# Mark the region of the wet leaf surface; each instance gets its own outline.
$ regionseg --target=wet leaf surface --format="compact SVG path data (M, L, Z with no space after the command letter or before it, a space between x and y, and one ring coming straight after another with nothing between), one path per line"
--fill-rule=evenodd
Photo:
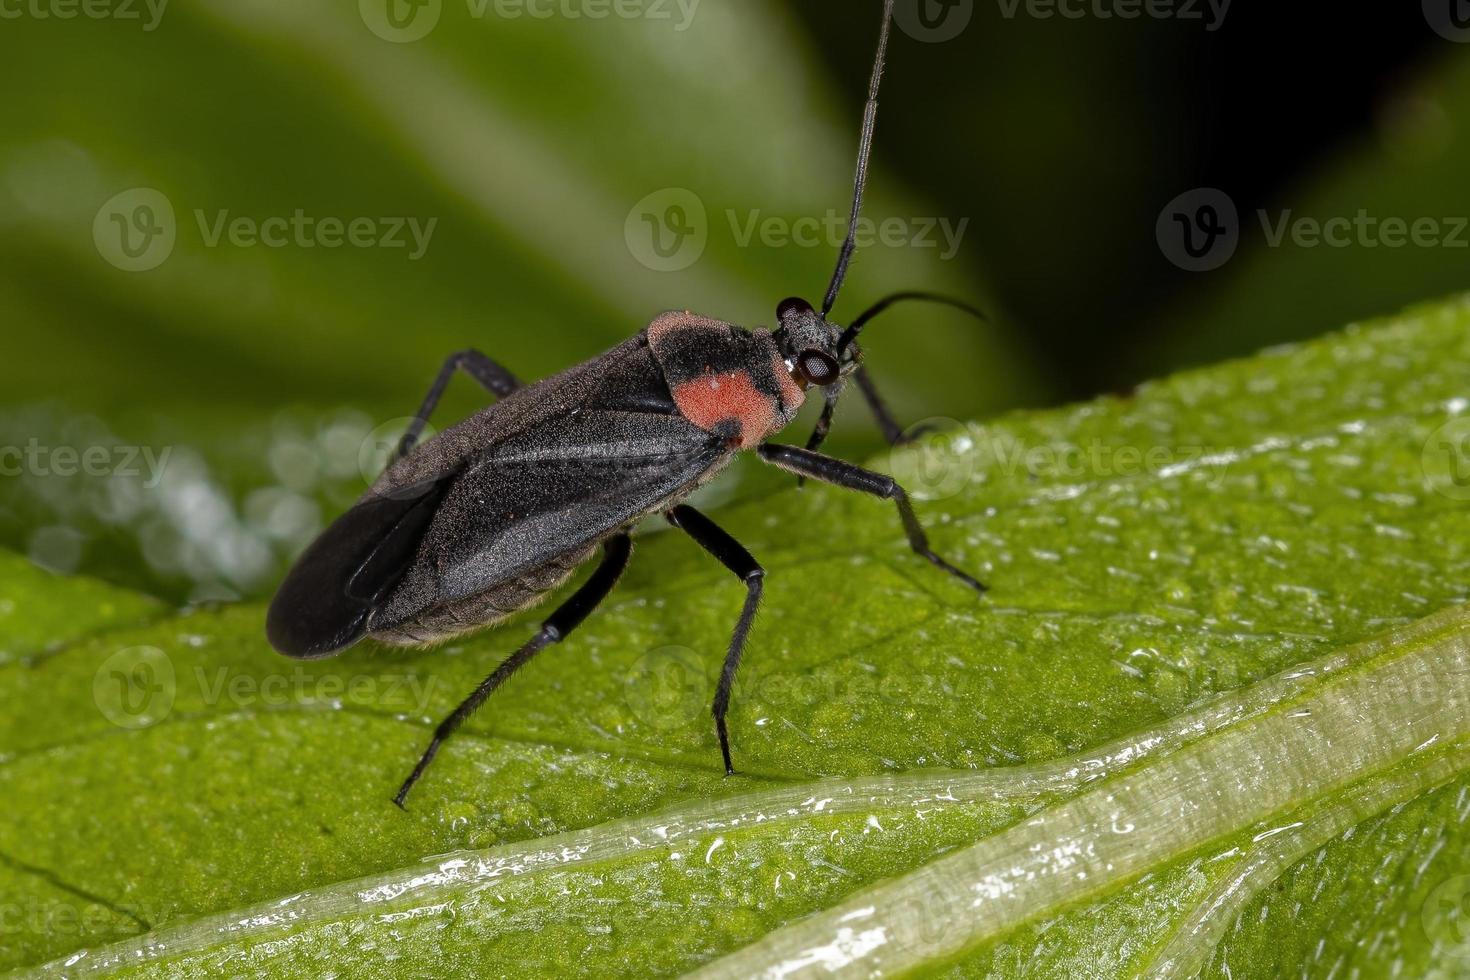
M0 617L0 642L18 653L0 667L0 794L23 803L0 811L0 879L21 927L5 929L0 961L17 968L86 951L81 963L184 976L243 968L286 976L342 971L530 974L553 965L588 975L678 973L809 928L869 886L899 887L998 839L1039 846L1029 827L1054 825L1088 851L1087 813L1114 788L1141 809L1115 818L1145 822L1149 803L1188 785L1219 805L1102 893L1037 899L954 955L941 936L905 963L973 976L1028 964L1040 976L1111 975L1109 965L1149 969L1203 898L1292 822L1330 835L1294 837L1224 943L1202 945L1211 975L1249 975L1302 961L1366 973L1454 971L1458 919L1435 906L1467 870L1459 665L1470 567L1460 449L1470 388L1470 306L1458 300L1314 342L1150 384L1132 397L969 425L878 461L908 482L937 547L992 585L982 600L908 552L889 504L816 486L715 513L769 568L766 597L730 714L739 777L723 777L706 704L743 590L691 543L665 531L640 537L630 573L598 616L523 671L449 744L402 813L389 800L436 720L533 629L533 618L425 653L359 648L332 660L292 664L266 647L259 604L229 606L149 621L152 603L7 565L8 596L22 607L77 610L50 646ZM1323 717L1358 717L1383 739L1329 738L1313 765L1279 764L1285 802L1253 815L1241 773L1334 728L1284 725L1292 710L1315 705ZM1424 748L1379 758L1397 738L1440 724ZM1423 682L1396 702L1351 679ZM147 930L159 959L135 957ZM747 973L778 962L735 958Z

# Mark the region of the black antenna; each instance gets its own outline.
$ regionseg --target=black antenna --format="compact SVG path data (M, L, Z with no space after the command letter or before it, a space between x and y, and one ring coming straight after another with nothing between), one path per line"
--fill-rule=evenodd
M884 68L894 0L885 0L878 46L873 66L862 126L854 185L854 195L847 234L841 249L835 270L824 300L821 312L824 319L833 308L843 283L856 246L857 225L861 212L878 107L877 97Z
M845 359L846 351L866 325L897 303L911 301L929 302L955 309L988 323L988 318L982 311L960 299L927 291L905 290L885 296L855 318L839 337L837 348L839 360ZM856 381L890 444L898 445L904 434L883 403L865 369L859 365L855 373ZM841 386L836 385L825 389L825 404L821 415L805 447L809 451L817 451L826 438L834 417L838 399L842 391ZM802 485L803 481L800 477L797 485Z
M950 307L965 313L979 320L988 322L988 317L981 311L972 305L962 300L944 295L924 291L908 290L891 294L881 299L854 319L840 336L837 348L840 357L868 323L897 303L908 301L922 301Z

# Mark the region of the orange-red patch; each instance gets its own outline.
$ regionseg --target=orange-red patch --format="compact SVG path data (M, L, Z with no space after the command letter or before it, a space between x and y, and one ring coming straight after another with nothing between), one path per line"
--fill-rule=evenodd
M744 448L752 448L774 428L778 407L776 398L756 390L747 371L733 371L720 373L708 373L673 387L672 392L676 405L683 415L700 428L711 430L730 420L736 420L741 428L741 443Z

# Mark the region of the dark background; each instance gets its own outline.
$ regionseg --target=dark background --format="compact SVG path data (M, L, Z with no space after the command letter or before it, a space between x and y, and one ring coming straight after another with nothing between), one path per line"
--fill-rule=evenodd
M1207 305L1220 286L1214 276L1185 272L1164 259L1152 234L1157 211L1178 192L1201 186L1222 188L1243 213L1301 205L1302 187L1346 157L1383 141L1404 101L1421 91L1439 64L1462 55L1430 28L1417 1L1336 6L1242 1L1231 4L1218 29L1210 31L1201 20L1064 18L1005 17L1000 0L980 0L965 31L951 41L928 46L897 35L884 88L879 155L886 164L956 214L974 216L969 259L986 272L1001 306L1027 328L1020 338L1055 383L1057 395L1074 398L1123 388L1183 362L1249 353L1261 344L1309 337L1341 325L1334 307L1303 317L1295 304L1265 322L1165 358L1148 353L1172 310ZM843 88L854 116L860 111L874 28L853 9L838 17L831 2L789 0ZM1426 297L1425 283L1383 278L1351 318L1388 312ZM1470 286L1469 253L1460 261L1462 276L1435 283L1443 290Z

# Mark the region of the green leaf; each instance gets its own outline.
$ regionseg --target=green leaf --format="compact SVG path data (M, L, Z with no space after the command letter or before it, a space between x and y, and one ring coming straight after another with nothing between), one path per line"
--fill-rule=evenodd
M361 648L328 661L290 663L267 649L257 604L205 610L75 641L59 652L0 665L0 795L24 804L0 811L0 879L18 927L5 929L0 963L68 975L104 968L145 975L374 973L660 975L701 968L732 976L832 968L1068 977L1141 973L1259 976L1287 969L1410 975L1457 972L1470 846L1463 822L1470 789L1470 550L1464 530L1470 387L1470 302L1457 300L1323 340L1155 383L1131 397L962 426L881 461L909 484L937 548L993 586L982 600L907 551L891 504L816 486L718 512L769 569L763 614L752 635L730 718L739 777L724 779L705 704L744 591L690 542L667 532L641 536L627 580L576 634L521 671L443 751L402 812L389 799L438 718L532 630L534 617L423 653Z
M63 580L16 556L0 552L0 666L21 658L36 657L92 634L158 618L166 612L166 607L156 600L92 580L81 578Z

